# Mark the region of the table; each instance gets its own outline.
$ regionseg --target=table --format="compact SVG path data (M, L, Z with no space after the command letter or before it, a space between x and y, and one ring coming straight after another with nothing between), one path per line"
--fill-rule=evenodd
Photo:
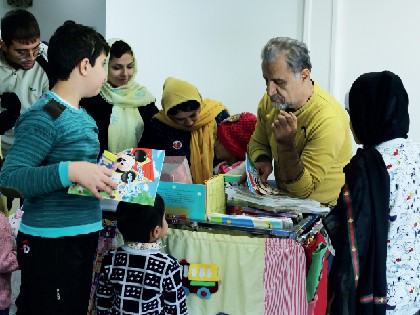
M190 263L209 264L218 264L219 286L218 292L213 294L207 299L192 293L187 297L187 303L189 314L200 315L226 314L231 315L244 315L307 314L308 306L306 295L306 261L303 247L294 238L280 237L270 234L233 227L228 228L205 222L189 222L185 220L169 220L170 226L168 233L163 239L165 246L164 251L180 260L185 259Z

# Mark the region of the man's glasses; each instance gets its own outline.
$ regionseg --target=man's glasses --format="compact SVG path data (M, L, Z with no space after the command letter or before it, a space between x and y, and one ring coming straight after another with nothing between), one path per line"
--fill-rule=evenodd
M36 58L41 55L42 55L43 52L41 48L39 46L33 49L11 49L15 54L17 56L23 60L28 59L29 59L31 55Z

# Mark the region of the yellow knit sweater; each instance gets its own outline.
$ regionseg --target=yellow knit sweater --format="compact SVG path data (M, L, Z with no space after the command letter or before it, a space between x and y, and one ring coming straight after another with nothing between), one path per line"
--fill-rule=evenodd
M331 205L335 204L341 188L344 183L343 167L348 163L352 155L352 140L348 117L343 108L333 97L323 90L314 81L314 93L306 104L294 113L297 118L298 125L295 140L295 146L302 162L304 167L304 173L294 182L286 185L280 181L279 170L288 166L279 165L278 160L277 144L271 128L272 124L279 112L272 105L269 97L266 93L261 100L258 107L258 118L255 131L248 146L248 154L253 161L260 155L266 155L274 159L274 173L278 187L299 198L311 198L325 204Z

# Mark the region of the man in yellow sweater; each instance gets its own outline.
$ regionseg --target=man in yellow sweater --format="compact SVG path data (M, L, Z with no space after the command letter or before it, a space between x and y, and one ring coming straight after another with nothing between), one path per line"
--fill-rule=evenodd
M281 189L298 198L311 198L327 205L334 205L344 182L343 168L349 161L352 155L352 142L348 116L341 105L330 95L320 88L318 84L311 79L311 64L308 49L304 43L287 37L270 39L261 52L263 76L266 82L266 92L258 106L258 118L255 131L248 145L248 154L260 173L262 182L266 181L273 170L272 162L274 159L274 173L277 185Z

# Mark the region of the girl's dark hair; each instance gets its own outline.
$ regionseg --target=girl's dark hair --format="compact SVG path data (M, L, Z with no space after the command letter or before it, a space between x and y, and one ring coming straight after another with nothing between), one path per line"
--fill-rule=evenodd
M133 52L130 46L125 42L121 40L117 40L119 41L114 42L111 47L110 50L110 58L119 58L126 53L128 53L132 55L133 57Z
M117 226L125 241L148 243L150 239L150 232L157 226L163 226L163 218L165 211L165 207L164 202L161 196L157 194L155 199L154 206L144 205L121 201L118 205L116 213L117 221Z
M88 58L91 65L93 68L95 66L96 60L102 53L109 54L109 46L103 36L90 27L75 23L74 21L66 21L63 25L58 28L52 36L49 42L48 53L48 62L51 69L54 82L57 80L67 80L73 70L82 59Z
M33 14L25 10L17 9L7 12L1 20L1 36L6 45L9 46L11 45L13 40L35 40L40 38L40 29L37 21Z
M167 111L167 114L173 116L179 113L180 112L188 112L196 110L200 107L200 103L194 100L191 100L184 102L177 105L173 107Z

